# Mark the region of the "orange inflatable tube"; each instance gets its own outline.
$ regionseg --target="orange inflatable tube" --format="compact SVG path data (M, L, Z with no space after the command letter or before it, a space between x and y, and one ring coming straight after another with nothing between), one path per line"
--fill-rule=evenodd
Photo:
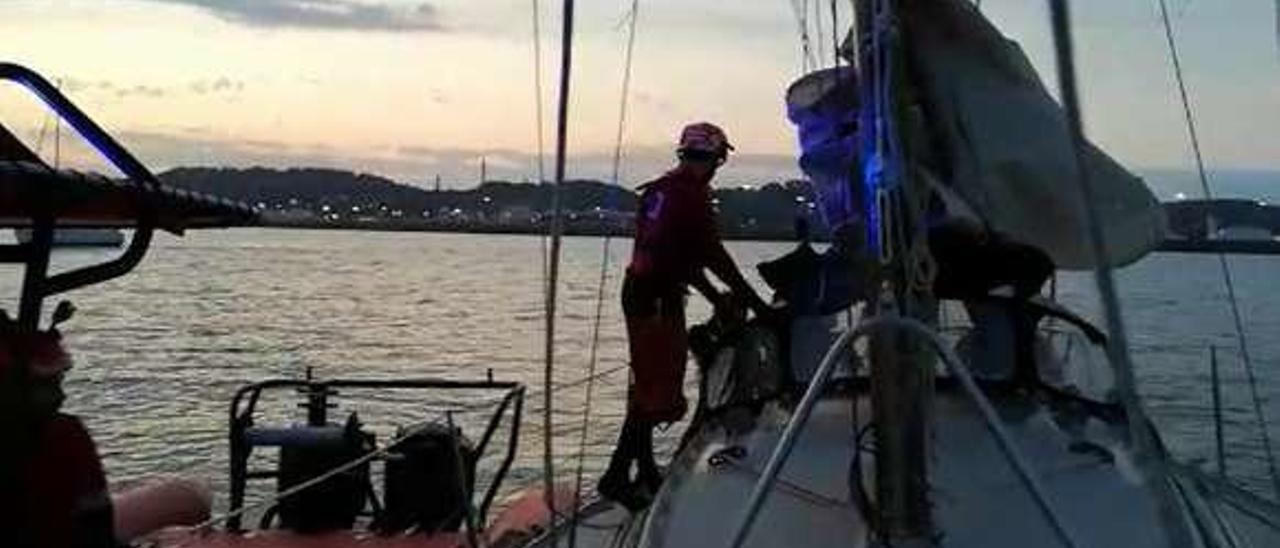
M196 525L209 519L211 508L211 493L207 487L194 481L182 479L166 479L148 482L133 488L112 495L115 531L118 539L127 542L165 527Z

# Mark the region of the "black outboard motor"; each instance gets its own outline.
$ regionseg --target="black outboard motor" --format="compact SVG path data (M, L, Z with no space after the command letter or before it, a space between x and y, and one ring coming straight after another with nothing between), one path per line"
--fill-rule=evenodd
M354 413L349 416L346 426L330 425L289 428L291 440L280 444L280 466L277 484L277 492L282 492L356 460L374 449L373 435L362 431ZM314 532L351 528L360 512L365 506L370 489L370 470L367 462L308 488L299 494L281 499L278 508L280 521L284 527L300 532Z
M458 428L439 423L428 423L411 429L416 431L389 455L385 464L384 509L379 529L386 532L398 532L415 529L419 532L457 531L467 514L475 479L476 452L473 445ZM397 437L403 436L406 429L402 428Z

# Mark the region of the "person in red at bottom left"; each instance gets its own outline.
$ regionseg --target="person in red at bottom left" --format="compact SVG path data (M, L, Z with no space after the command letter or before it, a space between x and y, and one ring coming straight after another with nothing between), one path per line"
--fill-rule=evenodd
M77 417L58 412L64 398L61 386L62 377L71 366L71 360L61 345L61 337L56 329L23 334L8 317L0 318L0 427L7 442L0 460L0 533L16 546L61 547L113 547L118 545L113 531L112 508L100 459L90 436Z
M210 497L203 485L176 479L150 482L112 497L94 440L78 417L60 411L64 396L61 382L73 363L55 326L47 330L23 331L0 310L0 440L0 546L19 548L116 548L168 525L190 525L209 518Z
M760 315L769 314L769 306L746 281L720 240L710 186L717 169L726 161L732 148L724 132L713 124L702 122L684 127L677 148L678 165L658 179L641 186L632 257L623 282L622 305L626 321L632 377L625 420L608 467L597 485L598 493L633 510L646 506L662 480L653 456L652 430L656 425L679 421L688 409L682 390L688 350L685 314L687 287L692 286L711 302L720 317L742 319L744 304ZM707 269L729 287L729 293L721 294L706 276ZM633 463L637 469L634 481L630 475Z

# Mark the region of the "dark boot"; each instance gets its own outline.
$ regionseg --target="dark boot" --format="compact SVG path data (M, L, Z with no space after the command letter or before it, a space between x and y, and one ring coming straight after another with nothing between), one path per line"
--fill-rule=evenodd
M631 464L639 460L644 444L643 427L629 416L625 421L616 447L605 472L597 483L597 492L604 498L618 503L634 512L647 507L652 500L647 491L630 478Z
M660 488L663 481L663 476L655 461L653 445L653 432L652 427L645 427L637 434L638 440L638 446L636 450L637 476L637 482L652 494L656 494Z

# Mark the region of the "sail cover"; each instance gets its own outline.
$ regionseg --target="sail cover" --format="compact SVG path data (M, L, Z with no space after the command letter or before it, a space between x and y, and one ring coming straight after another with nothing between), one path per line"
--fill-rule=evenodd
M857 80L854 71L847 66L813 72L796 81L788 89L786 99L789 119L796 125L801 152L799 166L813 184L823 218L833 233L844 225L858 221L863 207L859 184L855 185L852 180L856 165L857 127Z
M1050 96L1020 46L1004 37L973 5L964 0L904 2L902 16L909 23L906 38L916 79L943 159L943 179L977 212L989 229L1009 239L1038 247L1051 256L1059 269L1084 269L1097 267L1090 247L1087 220L1081 201L1073 146L1061 106ZM1145 184L1092 144L1085 151L1084 168L1095 189L1095 201L1106 240L1109 265L1118 266L1137 260L1162 240L1164 221L1160 205Z

